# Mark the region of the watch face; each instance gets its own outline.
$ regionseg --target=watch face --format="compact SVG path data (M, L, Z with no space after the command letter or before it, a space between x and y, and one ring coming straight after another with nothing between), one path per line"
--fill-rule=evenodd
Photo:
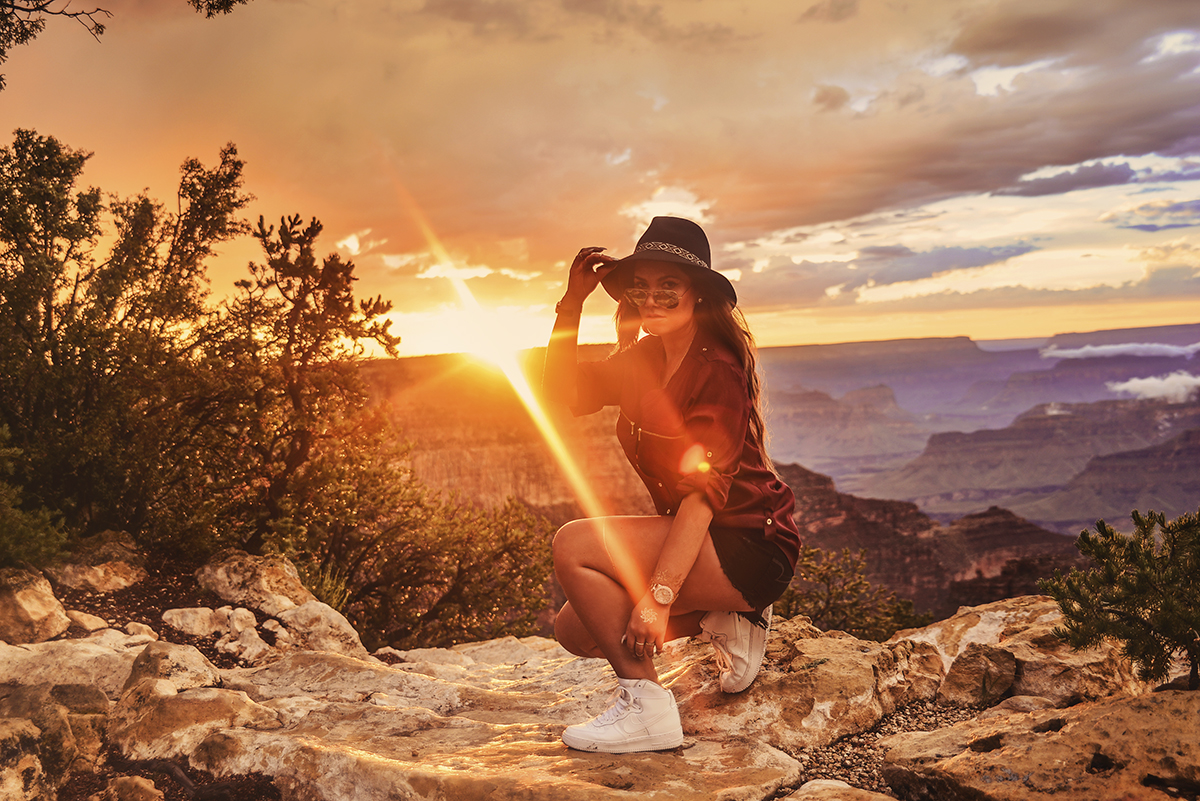
M658 603L666 605L671 603L674 599L674 593L671 588L664 585L656 585L652 590L653 597Z

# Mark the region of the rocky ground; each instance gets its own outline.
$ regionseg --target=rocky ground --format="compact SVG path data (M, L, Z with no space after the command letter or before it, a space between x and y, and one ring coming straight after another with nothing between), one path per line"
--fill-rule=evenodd
M200 587L193 575L202 563L181 559L176 555L147 557L147 578L130 587L108 593L98 593L79 590L62 590L59 594L64 606L103 618L114 628L123 628L131 622L150 626L162 640L194 646L219 668L239 667L240 661L214 648L218 637L192 637L164 624L161 616L164 609L222 605L218 597ZM181 761L178 766L195 790L190 790L174 775L164 770L126 760L111 747L106 752L106 767L97 773L78 773L59 789L57 801L85 801L94 794L102 792L114 777L137 776L151 780L168 801L191 801L196 798L236 801L277 801L282 796L268 777L251 775L219 780L204 772L190 768ZM64 637L83 637L87 633L74 626Z
M162 623L162 610L174 608L221 606L222 600L197 584L194 573L200 565L174 556L147 558L147 578L131 587L108 593L63 590L61 596L64 606L101 617L116 629L133 622L151 627L162 640L194 646L220 669L244 666L239 660L215 648L217 637L192 637ZM890 791L879 773L884 751L874 744L883 737L903 732L930 731L976 716L978 709L944 706L919 701L901 708L881 721L871 730L841 739L825 747L806 749L795 755L804 767L804 780L831 779L886 794ZM218 781L208 774L181 765L188 780L197 785L194 793L160 767L129 762L110 748L106 768L98 774L79 774L59 790L58 801L84 801L118 776L141 776L151 780L171 800L189 801L197 797L235 799L239 801L255 801L280 798L280 793L267 777L245 776ZM73 628L66 637L82 637L86 633ZM260 623L267 617L259 612Z

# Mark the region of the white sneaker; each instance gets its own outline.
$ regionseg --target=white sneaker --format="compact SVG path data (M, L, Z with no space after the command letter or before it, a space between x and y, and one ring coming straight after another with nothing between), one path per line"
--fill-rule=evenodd
M588 722L567 727L561 738L567 746L576 750L622 753L668 749L680 746L683 741L683 733L675 698L669 690L650 680L618 679L618 687L608 709Z
M736 693L745 690L754 680L760 670L772 616L772 607L768 606L763 613L766 629L755 625L736 612L709 612L700 621L702 632L699 638L712 643L720 670L720 686L725 693Z

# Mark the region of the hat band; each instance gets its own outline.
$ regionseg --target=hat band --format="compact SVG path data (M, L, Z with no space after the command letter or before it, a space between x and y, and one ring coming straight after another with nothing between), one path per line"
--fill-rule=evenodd
M668 243L651 241L638 243L634 253L638 253L647 250L655 250L668 252L681 257L692 263L707 269L711 269L707 263L694 254L687 250L676 245Z

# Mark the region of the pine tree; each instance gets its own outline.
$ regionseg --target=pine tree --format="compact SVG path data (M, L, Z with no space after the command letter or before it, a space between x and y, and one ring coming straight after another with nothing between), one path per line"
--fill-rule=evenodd
M1118 641L1144 681L1161 681L1168 676L1172 662L1182 652L1190 663L1189 690L1200 689L1200 516L1188 513L1168 523L1162 513L1148 512L1144 517L1135 510L1131 515L1136 528L1132 535L1120 534L1100 519L1095 531L1083 530L1075 546L1097 563L1097 567L1043 580L1039 585L1060 604L1065 621L1055 632L1076 649L1094 646L1106 639Z

